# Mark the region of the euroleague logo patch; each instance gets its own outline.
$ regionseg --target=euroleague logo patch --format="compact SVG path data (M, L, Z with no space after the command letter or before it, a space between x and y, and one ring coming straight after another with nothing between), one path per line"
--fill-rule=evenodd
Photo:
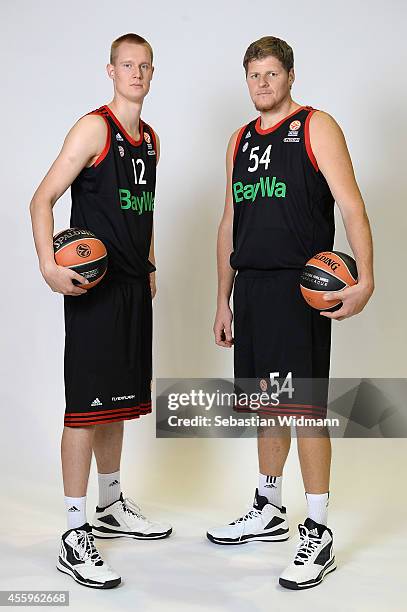
M118 147L119 153L121 157L124 157L125 153L124 149L123 147L119 145Z
M283 139L283 142L300 142L300 138L298 136L298 132L301 126L301 121L297 120L295 120L290 123L287 137Z
M289 129L293 131L298 131L301 125L301 123L299 120L295 120L290 123Z
M151 137L149 133L144 132L144 139L147 144L148 152L147 150L148 155L154 155L156 154L154 150L153 149L153 145L151 142Z
M91 253L91 249L89 245L82 243L76 247L76 251L78 255L79 256L83 258L89 257Z

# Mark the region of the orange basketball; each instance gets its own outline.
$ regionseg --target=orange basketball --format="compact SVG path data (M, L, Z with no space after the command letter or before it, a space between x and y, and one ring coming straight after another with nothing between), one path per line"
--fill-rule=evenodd
M90 283L86 285L86 289L90 289L100 282L106 273L107 267L107 252L103 243L89 230L76 228L68 228L58 233L53 237L54 255L57 264L71 269L85 277ZM79 281L73 280L73 284L80 285Z
M300 278L300 287L303 297L310 306L321 311L334 311L340 308L343 303L339 300L333 300L327 301L323 299L323 293L330 291L339 291L349 286L354 286L357 282L357 268L355 260L350 256L344 253L336 251L326 251L314 255L305 265Z

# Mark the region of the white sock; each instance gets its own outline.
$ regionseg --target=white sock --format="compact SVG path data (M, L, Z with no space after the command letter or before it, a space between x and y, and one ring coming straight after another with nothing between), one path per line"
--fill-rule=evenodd
M259 472L259 485L258 489L261 496L266 496L269 502L280 508L282 507L282 476L276 476L264 475Z
M120 498L121 489L120 480L120 470L109 474L102 474L98 473L99 493L99 501L98 506L103 508L111 504L116 501Z
M317 494L305 493L307 501L308 507L308 517L318 523L327 526L327 520L329 500L329 492L321 494Z
M68 529L74 529L79 527L83 525L87 522L86 513L86 496L77 498L78 497L70 497L66 496L64 497L67 514L67 521Z

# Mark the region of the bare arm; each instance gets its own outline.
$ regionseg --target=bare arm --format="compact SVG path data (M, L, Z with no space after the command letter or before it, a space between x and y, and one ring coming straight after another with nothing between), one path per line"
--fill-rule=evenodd
M213 331L214 331L216 344L220 346L230 348L233 344L231 325L233 316L229 303L235 275L235 271L230 267L230 258L233 248L232 238L233 220L232 174L233 170L233 155L239 129L232 136L229 142L226 155L226 186L225 205L223 215L218 229L217 248L217 262L218 284L217 309Z
M333 313L321 312L321 315L338 320L357 314L362 310L373 293L374 287L373 260L373 247L370 226L364 203L356 181L352 164L344 136L340 127L329 114L319 111L310 118L310 138L313 151L319 167L327 181L331 191L340 210L348 241L355 257L358 271L358 284L353 287L347 288L339 292L327 292L324 297L329 300L340 298L343 303L342 307Z
M72 128L66 137L60 153L35 192L30 204L30 210L34 240L42 275L52 290L67 295L78 295L87 292L83 288L73 285L72 279L76 279L83 283L87 283L86 279L72 270L57 265L54 258L53 243L54 222L52 208L85 166L90 165L103 149L106 141L107 129L103 118L94 115L81 118Z

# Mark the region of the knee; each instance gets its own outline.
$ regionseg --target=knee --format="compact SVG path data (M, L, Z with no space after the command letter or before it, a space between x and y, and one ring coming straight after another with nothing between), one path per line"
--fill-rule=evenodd
M295 425L296 433L297 438L305 437L312 438L330 438L329 430L327 426L303 426Z
M283 425L277 425L275 426L258 426L257 431L258 438L267 438L271 437L282 438L291 438L291 428L287 426Z

